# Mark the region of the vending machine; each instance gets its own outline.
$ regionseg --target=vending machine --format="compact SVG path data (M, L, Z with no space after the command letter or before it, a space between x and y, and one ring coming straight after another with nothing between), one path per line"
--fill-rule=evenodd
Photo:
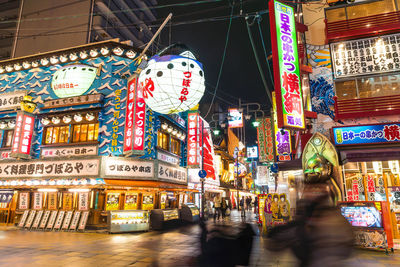
M388 253L389 248L393 253L393 236L389 205L386 201L350 201L348 202L339 202L338 205L341 209L341 213L349 222L353 226L356 245L363 248L374 249L381 249Z

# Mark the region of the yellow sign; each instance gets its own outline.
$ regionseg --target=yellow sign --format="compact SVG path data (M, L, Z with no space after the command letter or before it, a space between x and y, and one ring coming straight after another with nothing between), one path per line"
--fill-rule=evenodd
M144 193L142 201L142 210L150 210L154 208L154 195L150 194L146 195Z
M120 193L109 193L107 194L106 205L106 210L119 210L119 205Z
M165 209L166 205L167 194L166 193L162 193L160 196L160 207L161 209Z
M48 203L47 201L48 205L47 206L49 210L56 210L57 208L57 192L49 192L48 195Z
M137 193L126 193L125 197L124 210L135 210L137 209L137 205L138 195Z
M73 208L73 193L63 193L63 209L66 210L72 210Z

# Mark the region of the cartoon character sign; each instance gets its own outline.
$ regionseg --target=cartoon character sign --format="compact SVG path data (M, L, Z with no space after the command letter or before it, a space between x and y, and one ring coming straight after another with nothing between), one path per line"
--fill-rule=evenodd
M171 50L169 53L161 53L152 57L147 66L141 73L139 77L139 85L143 88L143 92L146 104L154 111L164 114L170 114L185 111L191 109L197 105L204 93L205 87L205 82L202 64L196 60L195 56L189 51L184 51L177 55L176 52Z
M278 221L280 219L279 208L279 195L277 194L273 194L273 199L271 204L272 218L273 221Z
M285 222L289 221L290 217L290 205L287 199L286 198L286 194L282 193L281 195L280 193L279 208L279 212L282 219Z

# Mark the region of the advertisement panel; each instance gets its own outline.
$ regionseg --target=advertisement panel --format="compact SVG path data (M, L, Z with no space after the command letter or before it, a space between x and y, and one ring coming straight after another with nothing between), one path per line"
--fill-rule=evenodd
M290 131L282 128L278 128L277 123L276 108L275 97L274 97L273 98L274 122L274 134L275 144L276 160L279 161L287 161L291 160L291 140ZM273 91L272 95L275 96Z
M135 95L137 83L137 77L134 77L133 79L128 82L128 87L125 115L126 113L125 120L124 141L123 149L123 153L125 154L129 154L132 152L133 146L133 141L134 121Z
M234 108L232 108L228 110L229 115L228 120L228 127L231 128L238 128L243 127L243 114L241 110Z
M144 144L145 125L146 111L146 107L144 98L143 93L143 89L139 86L137 86L136 89L135 113L134 117L135 121L134 137L133 142L133 149L135 154L143 154Z
M297 44L297 37L294 8L288 5L275 0L269 2L271 36L273 59L274 74L276 98L277 110L277 117L278 128L305 129L305 123L301 83L300 68Z
M35 119L34 115L29 114L22 111L17 112L15 131L14 131L12 148L11 152L11 156L17 158L30 158L32 138L34 126Z
M258 148L257 146L253 146L251 147L247 147L247 158L254 159L258 158Z
M198 156L198 150L199 146L198 142L199 138L198 130L199 118L198 112L189 112L188 115L188 119L187 140L187 166L190 167L196 168L199 166L200 162Z
M257 128L257 137L259 152L259 161L262 162L273 162L275 159L274 149L273 134L273 126L272 119L270 118L264 118L257 120L261 123L260 124Z

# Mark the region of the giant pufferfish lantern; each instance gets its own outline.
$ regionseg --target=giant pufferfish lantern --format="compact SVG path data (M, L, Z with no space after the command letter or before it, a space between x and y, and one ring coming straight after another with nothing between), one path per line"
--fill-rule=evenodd
M191 109L197 105L204 94L205 88L205 81L203 68L201 63L197 61L194 54L187 50L177 55L164 55L162 56L156 55L151 58L146 68L141 71L138 82L142 90L146 104L154 111L164 114L169 114L182 112Z

